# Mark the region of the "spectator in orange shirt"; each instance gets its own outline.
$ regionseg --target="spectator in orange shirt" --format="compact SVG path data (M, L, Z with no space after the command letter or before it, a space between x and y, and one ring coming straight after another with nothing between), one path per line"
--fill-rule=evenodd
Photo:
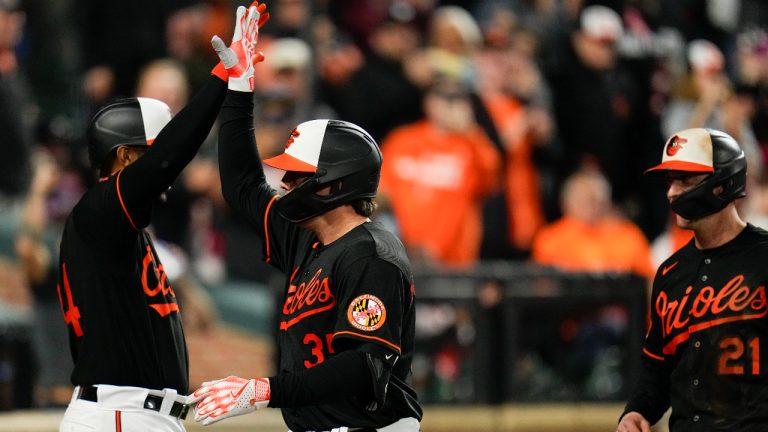
M563 212L562 218L542 228L537 234L534 240L532 255L533 260L538 263L556 267L566 271L614 272L629 272L649 278L654 275L649 244L643 233L636 225L613 212L611 205L611 189L603 175L595 171L579 171L567 179L564 185L561 204Z
M539 156L551 152L549 147L554 131L553 121L547 106L546 89L531 53L527 53L521 48L510 47L505 49L485 49L481 56L478 82L483 103L504 147L504 198L506 202L507 224L507 243L518 256L527 256L530 252L534 235L545 222L543 200L546 196L546 179L542 184L541 179L551 169L540 165L534 161L536 152ZM520 40L525 36L517 35Z
M383 162L380 190L389 200L403 240L411 257L419 257L433 265L453 267L467 267L477 262L482 234L481 212L483 201L500 183L500 155L486 135L475 122L467 90L455 82L439 81L427 92L424 101L425 119L396 129L382 142Z

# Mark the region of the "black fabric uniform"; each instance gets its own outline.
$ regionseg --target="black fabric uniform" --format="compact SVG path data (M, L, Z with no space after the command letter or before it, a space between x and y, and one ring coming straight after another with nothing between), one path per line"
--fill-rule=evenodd
M653 425L671 404L670 430L674 432L687 431L765 431L768 426L768 362L768 306L765 287L768 283L768 232L749 224L736 238L719 247L705 250L697 249L693 240L665 261L656 274L650 308L650 326L643 350L643 369L640 380L624 411L638 411Z
M229 91L222 109L220 139L220 168L224 196L231 205L246 214L264 241L265 255L268 262L289 276L279 322L279 376L270 380L273 394L270 406L281 408L285 422L292 431L327 430L342 426L364 428L382 427L408 417L422 419L414 390L408 384L414 344L414 291L410 266L402 244L396 237L375 223L363 223L329 245L321 245L313 233L287 221L273 210L276 194L266 182L253 138L251 94ZM358 374L336 367L343 364L341 349L360 349L361 345L383 350L385 358L399 358L393 367L384 404L376 410L366 409L372 401L353 394L345 394L345 382L357 381L370 390L373 376L366 369ZM323 389L309 389L310 396L290 407L276 401L276 395L281 394L280 400L297 400L284 393L307 391L298 387L291 389L278 387L287 381L278 378L302 372L337 375L336 382ZM367 301L383 306L384 311L362 329L352 324L349 315L356 306L365 307ZM320 378L315 377L306 381L318 382Z
M216 118L226 89L224 82L213 76L181 112L167 124L144 155L123 170L101 181L86 192L67 219L61 243L59 284L58 290L69 331L71 352L75 365L71 380L74 385L107 384L155 389L172 388L185 395L188 390L188 366L187 351L177 301L145 228L149 225L153 202L169 187L198 150Z

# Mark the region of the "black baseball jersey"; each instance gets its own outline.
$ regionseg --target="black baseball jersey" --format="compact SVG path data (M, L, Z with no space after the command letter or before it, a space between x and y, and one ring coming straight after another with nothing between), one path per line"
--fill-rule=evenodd
M627 405L626 411L638 411L654 424L671 404L670 431L764 431L768 422L768 389L765 384L768 372L768 306L765 287L768 282L768 232L749 224L736 238L716 249L698 250L693 240L665 261L660 267L655 277L651 302L649 328L643 349L643 369L640 381Z
M58 292L69 333L71 352L75 365L71 380L74 385L101 384L143 387L153 389L172 388L185 395L188 390L188 360L178 303L148 234L144 229L150 224L152 204L169 186L195 154L207 135L217 115L226 87L220 79L212 77L187 107L168 123L145 154L123 170L101 181L85 193L67 219L61 241Z
M383 408L374 411L366 409L368 402L349 396L321 405L282 408L283 417L290 430L328 430L341 426L374 428L386 426L402 418L411 417L421 419L421 411L415 393L408 383L414 346L414 290L410 265L401 242L392 234L374 222L363 223L329 245L321 245L313 233L287 221L273 210L276 194L265 181L254 145L250 113L252 109L247 103L235 104L245 98L230 91L222 108L222 125L220 151L220 167L225 196L231 204L246 214L263 238L265 259L288 276L279 316L279 371L288 373L309 369L333 358L341 341L363 344L372 343L388 351L387 357L399 356L393 367ZM348 378L370 380L370 375Z

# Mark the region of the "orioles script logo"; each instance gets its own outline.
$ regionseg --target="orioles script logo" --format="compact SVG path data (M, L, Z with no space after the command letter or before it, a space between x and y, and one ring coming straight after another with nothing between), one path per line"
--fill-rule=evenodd
M286 299L282 311L283 315L287 317L294 316L290 320L282 321L280 325L281 330L284 330L300 321L304 318L330 309L335 306L335 298L330 289L327 276L321 279L322 269L318 269L312 278L307 282L303 282L297 286L292 283L295 276L298 272L298 266L291 277Z
M667 156L673 156L682 148L682 144L686 143L688 140L676 135L672 137L667 145L666 152Z
M686 289L684 296L678 300L669 299L667 293L662 291L655 302L654 310L662 322L662 333L665 339L670 340L663 348L664 354L673 355L678 345L688 339L692 333L716 326L738 321L743 321L765 317L768 313L768 305L764 286L759 286L753 289L744 284L744 275L737 275L725 284L723 288L716 292L714 287L708 286L701 288L694 298L689 298L694 287L690 286Z
M147 252L143 260L142 267L141 281L144 292L149 297L153 298L162 293L164 301L168 294L175 298L175 294L167 281L167 276L163 268L162 264L156 265L153 253L150 246L146 246ZM179 311L178 304L174 303L163 302L156 304L149 304L150 307L164 317L175 311ZM157 282L155 286L150 288L148 280L149 272L150 267Z
M297 138L300 136L300 132L295 128L294 128L291 133L289 137L285 147L286 149L290 147L294 142L295 138Z

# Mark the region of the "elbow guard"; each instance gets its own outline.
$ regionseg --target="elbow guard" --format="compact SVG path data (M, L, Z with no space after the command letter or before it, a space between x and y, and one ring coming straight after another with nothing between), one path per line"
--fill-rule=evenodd
M370 411L377 411L383 407L390 378L392 369L399 357L398 355L372 344L369 344L362 348L365 355L367 365L369 369L373 383L373 392L374 400L365 408Z

